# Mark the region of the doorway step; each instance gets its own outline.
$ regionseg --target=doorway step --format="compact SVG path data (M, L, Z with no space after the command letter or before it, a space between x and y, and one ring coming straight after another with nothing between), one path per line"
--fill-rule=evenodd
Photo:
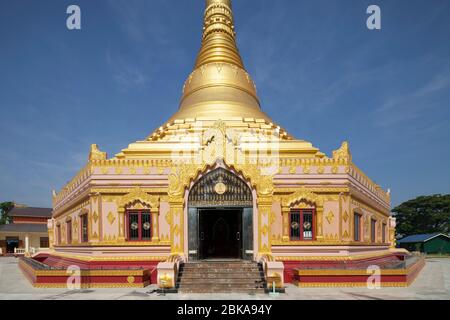
M267 289L267 285L264 276L262 266L255 262L247 261L213 260L215 261L207 261L191 262L181 265L177 283L177 288L179 293L246 293L250 294L265 293Z

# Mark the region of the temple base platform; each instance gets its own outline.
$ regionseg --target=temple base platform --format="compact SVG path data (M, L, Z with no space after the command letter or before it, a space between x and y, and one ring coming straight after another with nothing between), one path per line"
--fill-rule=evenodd
M157 282L157 277L156 266L161 261L123 261L115 260L87 261L45 254L41 254L31 258L20 258L19 262L19 266L26 277L34 287L41 288L65 288L69 287L76 288L142 288Z
M413 256L409 254L397 253L399 254L388 254L383 256L358 259L351 259L339 261L333 260L318 260L284 261L285 270L284 275L285 281L300 287L365 287L378 285L381 287L407 287L415 280L425 264L425 260L423 257Z
M300 287L365 287L370 283L384 287L402 287L409 286L415 279L425 265L425 261L423 257L411 255L406 251L384 251L384 253L374 253L367 255L360 255L333 257L301 256L282 261L284 257L276 257L277 261L283 262L284 268L284 283L291 283ZM19 267L34 287L45 288L71 287L88 288L142 288L152 284L157 284L157 264L165 260L145 261L145 259L133 261L111 257L111 259L104 257L100 260L83 260L75 258L43 253L31 258L24 257L19 259Z

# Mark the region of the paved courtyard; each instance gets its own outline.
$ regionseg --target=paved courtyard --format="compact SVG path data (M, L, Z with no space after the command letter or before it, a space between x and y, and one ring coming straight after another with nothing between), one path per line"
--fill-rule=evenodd
M175 300L195 300L199 299L218 300L237 300L241 299L252 300L280 299L285 300L299 299L306 300L325 299L329 300L350 299L378 300L401 299L417 299L450 300L450 259L428 259L425 267L414 283L409 288L382 288L378 290L370 290L366 288L298 288L291 285L287 286L286 294L282 294L276 298L265 295L223 294L192 294L188 295L172 294L163 296L151 292L157 287L151 286L140 289L89 289L72 291L67 289L41 289L33 288L20 271L18 267L16 258L0 257L0 300L16 299L39 300L53 300L68 299L72 300L121 299L143 299L154 300L158 299Z

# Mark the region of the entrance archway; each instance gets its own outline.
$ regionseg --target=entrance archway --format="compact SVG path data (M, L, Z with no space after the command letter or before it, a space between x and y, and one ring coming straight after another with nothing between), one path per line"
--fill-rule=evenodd
M233 173L223 168L219 168L208 173L199 179L190 190L188 200L188 242L189 260L193 261L209 259L238 259L253 260L253 199L252 190L243 180Z

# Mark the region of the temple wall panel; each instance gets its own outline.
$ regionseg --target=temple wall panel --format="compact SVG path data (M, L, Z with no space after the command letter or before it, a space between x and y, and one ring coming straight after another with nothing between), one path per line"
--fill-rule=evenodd
M341 234L341 239L344 241L351 241L353 238L353 227L352 229L353 217L352 210L350 202L350 196L346 195L340 195L339 198L339 210L340 214Z
M168 221L168 216L170 212L170 206L168 202L160 202L159 215L159 236L161 241L170 241L170 225Z
M84 202L83 204L71 209L54 219L54 227L52 231L53 238L55 245L58 238L56 225L60 225L61 235L61 243L58 245L67 245L67 227L66 223L71 220L72 224L72 245L80 244L80 230L81 226L80 215L85 212L90 214L91 205L90 202Z
M364 204L356 201L352 199L350 206L352 213L352 223L351 227L353 232L353 217L355 212L362 215L362 239L366 242L371 242L371 221L373 218L376 222L375 235L376 233L376 243L382 243L382 227L383 223L386 224L386 241L388 241L388 235L389 218L382 213L378 212Z
M101 222L102 211L101 196L97 195L93 195L95 196L91 196L90 200L89 223L88 222L89 230L89 242L92 243L99 242L100 238L101 230L101 225L100 220Z
M337 241L341 239L339 228L340 230L340 224L339 203L336 201L324 201L323 220L323 233L325 241Z
M272 204L271 221L271 237L273 240L280 241L282 240L282 220L281 203L279 202L275 202Z
M102 216L102 233L101 231L102 238L101 240L106 242L113 241L117 240L119 233L119 214L117 204L114 202L110 202L102 201L102 210L104 214Z

